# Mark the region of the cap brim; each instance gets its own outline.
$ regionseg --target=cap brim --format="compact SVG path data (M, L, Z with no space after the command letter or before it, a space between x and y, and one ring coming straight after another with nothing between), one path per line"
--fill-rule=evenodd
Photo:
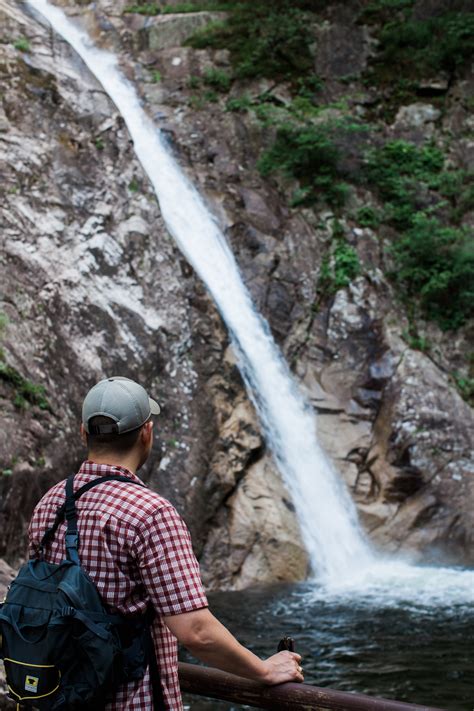
M149 397L149 402L151 414L156 415L160 414L161 410L161 409L158 403L154 400L150 398Z

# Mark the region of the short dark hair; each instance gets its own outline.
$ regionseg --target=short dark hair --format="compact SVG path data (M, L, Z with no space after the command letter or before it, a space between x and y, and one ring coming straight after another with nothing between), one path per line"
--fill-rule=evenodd
M128 453L136 444L143 426L144 425L125 433L119 434L115 433L105 434L92 434L86 433L87 449L97 454L109 454L113 453L124 454ZM88 425L109 425L115 423L111 418L104 416L96 416L89 419Z

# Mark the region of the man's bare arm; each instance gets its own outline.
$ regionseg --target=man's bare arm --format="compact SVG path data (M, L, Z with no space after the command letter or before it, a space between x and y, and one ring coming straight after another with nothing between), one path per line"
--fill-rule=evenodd
M290 681L302 682L303 678L299 665L301 658L299 654L293 652L283 651L263 660L241 645L233 636L212 614L207 608L173 616L165 616L164 620L168 628L187 649L196 657L210 666L247 678L271 685Z

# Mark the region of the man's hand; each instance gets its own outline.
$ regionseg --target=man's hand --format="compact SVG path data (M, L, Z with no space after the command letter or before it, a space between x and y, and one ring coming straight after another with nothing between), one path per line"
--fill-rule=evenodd
M304 680L302 667L300 666L301 656L294 652L286 651L282 651L264 660L263 664L265 665L265 673L262 680L265 684L272 685L287 682L303 682Z
M225 627L213 616L207 608L197 610L173 616L165 616L164 621L168 628L183 645L187 647L192 654L207 664L225 671L269 685L277 684L290 681L303 682L302 668L298 665L301 659L299 654L287 651L283 651L263 660L241 645Z

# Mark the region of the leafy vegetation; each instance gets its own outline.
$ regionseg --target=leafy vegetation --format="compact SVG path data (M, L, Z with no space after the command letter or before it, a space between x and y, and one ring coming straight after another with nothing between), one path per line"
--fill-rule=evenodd
M22 37L22 38L17 39L14 43L14 47L18 50L24 52L28 52L30 49L30 44L28 40L28 39Z
M392 64L396 62L397 70L409 75L430 76L439 71L455 72L459 67L474 55L474 13L448 12L425 20L407 19L395 19L384 26L379 37L382 50L378 61L384 64Z
M314 39L310 29L311 16L308 12L311 8L312 3L308 1L275 0L271 3L259 0L228 3L229 15L225 21L211 24L195 33L187 43L196 48L210 47L230 50L235 76L239 78L266 77L298 79L312 70L312 61L310 46Z
M351 281L359 275L361 270L360 264L357 253L353 247L347 243L345 236L340 223L336 220L333 225L332 241L329 253L322 260L317 289L319 298L320 299L333 295L340 289L349 285Z
M378 211L370 206L364 206L358 210L356 216L356 220L361 227L375 228L379 226L382 218Z
M442 220L443 209L453 200L454 209L459 215L471 199L462 196L471 195L471 185L464 193L461 188L469 176L466 172L444 169L444 156L436 146L429 145L419 148L413 144L399 140L390 142L369 153L365 169L365 177L371 188L378 192L384 203L383 221L395 227L400 233L395 239L391 250L395 263L393 277L412 308L419 303L425 316L434 320L444 329L457 328L467 320L474 310L474 247L466 229L446 226ZM461 192L461 200L456 196Z
M232 80L231 76L225 71L220 69L214 68L210 68L205 71L203 77L204 83L212 87L218 91L224 93L228 92L231 84Z
M460 327L474 312L474 247L467 230L444 227L437 219L429 217L418 211L412 221L412 226L395 240L393 247L396 269L393 275L398 285L402 288L406 299L418 299L421 307L427 317L434 320L445 330Z
M344 142L344 138L349 134L366 130L364 126L343 120L338 120L317 124L309 122L303 124L291 123L284 123L278 126L275 140L272 146L264 152L258 164L262 176L278 172L289 178L298 180L300 186L293 195L292 205L312 205L322 200L334 207L341 207L344 203L350 188L345 180L347 176L342 160L342 151L338 141Z
M454 380L459 391L462 397L469 403L474 406L474 377L470 377L469 375L463 375L457 372L456 371L453 375Z
M229 2L220 2L217 0L196 0L193 2L186 2L162 7L156 3L151 3L135 4L125 7L123 13L133 13L151 16L162 14L187 13L206 10L210 11L229 10Z
M12 386L14 390L13 403L18 409L25 409L30 405L35 405L44 410L51 410L43 385L37 385L26 379L14 368L6 364L4 354L0 350L0 379Z

